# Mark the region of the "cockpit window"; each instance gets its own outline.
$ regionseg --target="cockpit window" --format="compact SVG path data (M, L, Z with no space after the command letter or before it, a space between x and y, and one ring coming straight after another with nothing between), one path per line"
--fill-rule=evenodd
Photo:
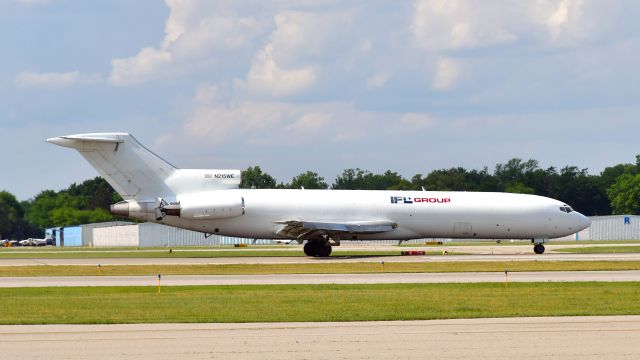
M569 213L573 212L573 209L569 206L563 206L559 208L562 212Z

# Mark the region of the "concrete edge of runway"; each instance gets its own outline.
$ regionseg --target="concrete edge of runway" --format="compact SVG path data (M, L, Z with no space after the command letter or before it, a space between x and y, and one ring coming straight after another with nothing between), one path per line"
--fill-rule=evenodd
M599 316L590 317L499 318L376 322L276 323L212 324L208 323L182 324L84 325L32 325L0 326L0 343L3 359L38 360L51 358L109 360L114 359L201 359L222 358L245 359L265 358L274 359L386 359L390 358L485 359L541 359L559 358L573 360L612 358L638 358L640 351L637 345L640 340L640 316Z
M457 319L413 320L370 321L330 322L272 322L268 323L260 322L234 323L150 323L128 324L66 324L6 325L0 325L0 336L8 334L37 334L41 328L49 331L73 333L79 331L110 331L116 328L123 331L175 330L190 329L196 330L235 329L250 329L254 330L273 329L336 328L347 328L355 326L381 325L388 326L419 326L425 323L433 325L470 325L486 323L501 325L519 324L525 322L531 324L545 324L561 322L565 324L580 324L600 322L615 322L619 323L640 322L640 315L613 315L611 316L563 316L531 317L516 317Z
M72 258L68 259L62 258L26 258L18 259L8 258L4 259L0 258L0 267L19 266L46 266L67 265L90 266L107 265L111 266L128 265L217 265L246 264L250 265L261 264L297 264L360 263L376 263L425 262L431 263L450 262L511 262L534 261L546 262L563 261L640 261L640 253L615 253L613 254L545 254L541 255L529 254L489 254L434 256L337 256L326 258L292 257L223 257L197 258Z
M640 270L629 270L625 271L554 271L532 272L475 272L451 273L376 273L354 274L281 274L259 275L171 275L163 276L161 282L162 286L205 286L228 285L274 285L337 284L369 284L456 283L521 282L640 282ZM0 277L0 288L45 287L78 287L85 286L89 287L108 286L156 286L158 282L157 276L54 276L52 277Z

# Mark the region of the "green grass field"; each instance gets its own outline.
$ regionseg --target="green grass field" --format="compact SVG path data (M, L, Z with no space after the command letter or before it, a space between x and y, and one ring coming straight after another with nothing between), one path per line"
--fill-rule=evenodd
M568 253L585 254L600 254L623 253L640 253L640 246L636 245L637 246L609 246L587 247L570 248L560 249L556 249L555 251Z
M403 284L381 285L280 285L258 286L210 286L164 287L159 295L153 287L0 288L0 300L4 306L0 314L0 324L75 324L98 323L164 323L187 322L269 322L403 320L496 317L618 315L640 315L640 283L597 283L512 283L506 288L501 283L467 284Z
M195 275L208 274L212 275L249 274L302 274L331 273L335 274L350 273L373 273L380 272L401 273L442 272L491 272L508 270L512 272L525 271L587 271L640 270L640 261L516 261L512 262L385 262L384 267L378 262L340 263L266 264L234 264L182 265L121 265L107 266L61 265L7 266L0 266L0 277L15 276L89 276L150 275L158 274L173 275Z

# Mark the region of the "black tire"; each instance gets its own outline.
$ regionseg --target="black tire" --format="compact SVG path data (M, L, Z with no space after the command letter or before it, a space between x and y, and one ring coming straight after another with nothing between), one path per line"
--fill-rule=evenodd
M545 248L544 245L540 244L536 244L534 247L534 252L537 254L543 254L545 252Z
M309 241L304 245L303 250L305 254L306 255L312 257L317 256L317 247L314 242Z
M322 257L329 257L332 251L332 247L330 245L326 244L322 244L317 247L317 255L315 256Z

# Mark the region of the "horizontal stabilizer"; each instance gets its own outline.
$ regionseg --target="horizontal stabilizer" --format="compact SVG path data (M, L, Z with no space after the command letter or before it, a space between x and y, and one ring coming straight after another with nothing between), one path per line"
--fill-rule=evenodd
M123 133L110 133L106 134L100 133L94 134L87 134L69 135L51 138L47 139L47 142L55 144L60 146L78 149L82 147L82 144L86 142L103 143L113 143L115 144L124 142L124 137L129 134Z

